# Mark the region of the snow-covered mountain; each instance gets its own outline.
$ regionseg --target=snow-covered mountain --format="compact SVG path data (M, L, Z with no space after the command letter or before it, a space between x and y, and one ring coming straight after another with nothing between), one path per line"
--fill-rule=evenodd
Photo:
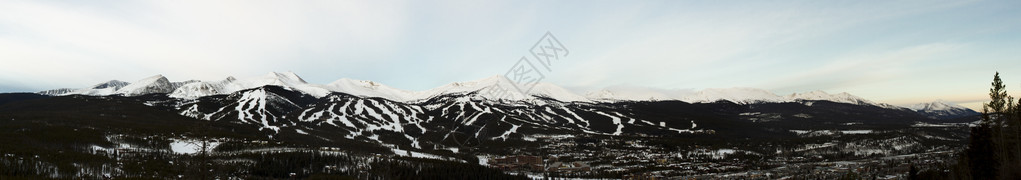
M52 96L56 96L68 94L77 90L79 90L80 89L66 88L58 88L60 89L55 89L47 90L36 92L38 94Z
M325 85L308 83L296 74L274 72L262 76L243 78L228 77L217 81L190 81L174 83L159 75L143 79L133 83L109 83L92 87L88 90L106 90L105 94L120 94L128 97L156 93L162 93L168 96L137 96L145 105L172 111L191 118L255 127L271 136L280 135L312 136L329 141L357 141L377 143L401 149L436 149L464 143L465 138L486 141L505 141L512 140L535 141L536 137L552 134L585 134L603 136L713 136L744 137L809 126L816 128L843 128L844 124L887 126L891 124L905 126L933 120L914 112L893 107L887 107L847 93L832 94L818 91L781 96L766 90L750 88L720 88L697 90L604 89L582 96L550 83L539 83L526 92L518 91L513 83L505 77L495 76L473 81L451 83L425 91L411 91L394 88L374 81L341 79ZM713 103L719 101L729 101L735 103ZM818 101L830 101L835 103L822 103Z
M877 103L864 98L852 95L846 92L835 94L830 94L823 91L818 90L804 93L794 93L785 97L789 101L829 101L834 102L861 105L868 105L881 107L891 109L906 109L903 107L897 106L885 103Z
M213 95L228 94L236 91L270 85L279 86L303 92L318 97L322 97L334 92L340 92L363 97L377 97L404 102L421 100L446 94L474 92L478 91L481 96L488 99L517 100L533 99L539 96L552 98L563 101L589 101L585 97L575 94L568 90L549 83L538 83L527 95L514 89L513 83L501 76L494 76L474 81L452 83L424 91L411 91L394 88L381 83L365 80L358 80L343 78L325 85L313 84L308 83L292 72L280 73L274 72L263 76L252 78L238 79L231 77L220 81L206 82L197 82L186 84L170 93L169 97L191 99ZM497 88L502 88L507 90L505 94L490 92Z
M411 91L394 88L377 82L362 80L356 80L344 78L333 82L322 87L337 92L341 92L353 95L365 97L380 97L395 101L410 102L423 100L448 94L478 92L477 97L493 100L531 100L536 98L535 96L547 97L567 102L576 101L589 101L588 98L581 96L561 87L548 83L538 83L526 94L516 90L514 84L506 78L502 76L492 76L483 79L472 81L450 83L439 87L422 91Z
M872 105L877 104L866 99L856 96L850 94L845 92L836 94L830 94L823 91L816 90L818 91L814 91L803 93L794 93L784 97L788 100L823 100L835 102L852 104L867 105Z
M214 96L195 99L173 107L182 115L204 120L225 121L254 125L263 130L278 133L291 127L306 127L302 132L321 130L337 133L348 139L392 143L417 149L423 147L419 142L429 138L434 142L445 141L454 133L460 133L456 136L470 135L476 138L492 140L500 139L505 140L512 137L520 138L524 132L532 133L556 131L574 131L592 134L617 135L646 133L657 134L680 134L709 133L703 129L696 129L693 121L685 119L667 122L654 117L644 119L637 117L627 108L607 107L599 104L565 102L541 98L530 101L499 102L481 99L477 92L452 93L413 103L407 103L381 98L371 98L336 92L323 97L315 98L300 92L277 86L266 86L236 92L226 96Z
M148 94L161 93L169 93L175 90L176 88L167 78L161 75L157 75L155 76L149 77L129 84L117 90L114 94L120 94L126 96L135 96Z
M749 104L765 102L789 102L790 100L765 90L752 88L712 88L708 89L705 89L683 97L679 100L692 103L706 103L724 100L738 103Z
M327 95L332 91L321 85L309 84L300 77L292 72L279 73L277 72L272 72L265 75L253 78L237 79L232 76L220 81L208 82L195 82L186 84L169 94L170 97L192 99L200 97L214 95L229 94L241 90L255 88L270 85L279 86L296 90L318 97L322 97Z
M735 136L751 133L767 133L758 128L764 125L782 129L811 127L832 128L851 123L888 126L892 124L908 126L916 122L923 122L928 119L913 112L847 103L829 103L823 106L808 106L789 103L746 104L736 103L686 103L674 101L616 102L568 102L547 98L538 98L521 101L494 101L476 91L450 91L445 94L411 102L394 101L389 99L335 92L323 97L315 97L294 89L280 86L265 86L234 92L226 96L208 96L195 99L161 99L147 100L148 105L170 109L182 115L199 119L250 125L272 135L286 133L378 143L403 149L419 149L440 148L471 139L489 141L526 140L553 133L582 134L613 136L671 136L716 135ZM369 82L356 82L366 86ZM464 87L472 84L460 84Z
M937 119L951 119L956 118L973 116L980 115L980 113L968 108L949 102L941 100L939 100L932 102L915 104L907 107L917 112L930 118Z
M198 110L206 107L200 107L201 103L183 104L181 109L187 108L179 114L200 119L219 121L223 120L228 121L240 121L240 123L255 124L264 129L277 131L282 127L291 126L295 123L284 120L284 115L290 112L302 108L315 98L309 95L295 92L279 86L266 86L262 87L238 91L230 94L221 100L215 101L218 105L214 106L217 110L210 113L205 113Z
M225 79L220 81L206 82L196 82L183 85L169 94L170 97L179 98L195 98L205 96L230 93L237 89L242 89L232 82L237 80L233 77L228 77Z
M114 81L98 84L92 87L81 89L58 89L40 92L40 94L53 95L83 94L90 95L109 95L118 94L128 96L133 96L156 93L166 93L171 98L193 99L214 95L227 95L238 91L271 85L297 91L317 97L323 97L335 92L339 92L362 97L377 97L400 102L415 102L449 94L473 94L474 97L483 99L519 101L524 100L536 102L537 98L549 98L564 102L609 102L622 100L631 101L650 101L677 100L693 103L710 103L720 101L728 101L741 104L813 101L828 101L860 105L870 105L901 110L901 107L874 102L846 93L831 94L821 91L798 93L782 96L763 89L747 88L712 88L700 90L661 90L649 88L610 88L588 92L583 96L556 85L544 82L536 83L528 92L519 91L517 85L505 77L499 75L473 81L457 82L422 91L411 91L396 88L372 81L342 78L326 85L309 83L293 72L272 72L262 76L243 78L228 77L218 81L196 81L172 82L160 75L143 79L133 83Z
M495 100L530 100L535 99L535 96L539 96L556 99L564 102L581 101L589 101L588 98L578 95L568 90L553 84L542 82L536 84L529 90L524 90L528 92L518 91L516 84L503 76L498 75L485 78L480 80L464 82L457 82L448 84L435 88L419 92L416 92L415 99L419 100L442 95L456 93L479 92L478 95L483 98Z
M5 125L33 124L27 128L9 128L41 131L39 127L55 127L59 130L83 127L110 142L84 149L95 154L121 149L138 139L153 138L165 146L147 146L137 152L166 153L166 144L195 142L216 134L216 142L232 146L220 154L233 154L241 158L262 154L269 156L283 153L306 152L318 154L363 154L373 161L391 156L436 157L445 161L488 164L479 160L500 155L491 153L531 154L552 157L595 157L621 161L593 160L600 164L624 164L630 167L652 153L657 157L670 157L683 162L727 160L731 157L708 154L727 152L756 159L775 155L784 159L791 157L811 157L810 161L825 159L819 152L851 157L889 157L904 154L920 154L922 150L940 152L967 138L966 125L927 117L923 113L942 115L961 107L944 103L915 106L918 111L885 108L872 101L846 93L832 94L820 91L779 95L766 90L750 88L728 88L693 90L606 89L581 96L553 84L539 83L526 93L519 92L505 77L496 76L474 81L452 83L424 91L401 90L374 81L342 79L324 85L308 83L295 73L274 73L261 76L205 81L172 82L158 75L130 83L110 82L85 89L115 96L95 97L85 96L51 97L32 94L0 94L1 114ZM38 98L21 104L4 100ZM158 133L125 137L124 132ZM58 94L73 92L74 88L47 92ZM713 141L736 140L731 143L713 145ZM21 111L31 112L15 116L9 114ZM494 88L503 88L504 92L494 92ZM50 119L57 123L46 123Z
M336 92L342 92L357 96L368 97L378 97L396 101L405 101L415 99L416 92L394 88L374 81L349 79L347 78L343 78L326 85L325 87Z
M87 88L78 89L68 88L55 89L38 92L39 94L55 96L74 95L106 96L111 95L136 96L150 94L155 94L159 93L163 94L172 92L182 86L182 85L198 81L192 80L180 82L171 82L165 77L161 75L150 76L132 83L115 80L108 81L91 86Z
M119 89L126 86L131 83L116 80L112 80L106 82L100 83L87 88L78 89L68 88L57 89L44 91L39 92L39 94L55 96L66 95L78 94L85 95L93 95L97 96L108 95L114 94Z
M641 101L675 100L682 99L682 95L691 94L696 92L692 90L668 90L637 87L610 87L595 91L586 92L584 96L589 99L597 101L614 101L618 100Z
M805 101L827 101L859 105L870 105L893 109L902 109L902 107L882 103L878 103L844 92L843 93L831 94L820 90L802 93L795 93L785 96L781 96L766 90L753 88L734 87L736 88L710 88L697 91L685 90L662 90L646 88L610 88L586 93L586 97L593 100L604 101L624 100L631 101L649 101L672 100L679 100L691 103L708 103L720 101L728 101L741 104L768 103L796 102Z

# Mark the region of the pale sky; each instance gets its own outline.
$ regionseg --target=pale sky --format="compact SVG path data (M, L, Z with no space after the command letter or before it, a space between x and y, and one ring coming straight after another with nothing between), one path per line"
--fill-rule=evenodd
M570 55L555 63L545 81L573 89L595 89L614 86L635 86L666 89L689 89L743 87L761 88L780 94L820 90L832 93L846 92L877 101L900 105L943 99L977 109L985 99L993 73L999 70L1013 95L1021 91L1021 12L1021 1L724 1L468 1L169 1L38 1L0 0L0 92L34 91L66 87L79 88L114 79L130 82L160 73L173 81L222 79L228 76L249 77L276 71L293 71L312 83L325 84L341 78L372 80L402 89L422 90L457 81L468 81L505 73L548 30L570 50Z

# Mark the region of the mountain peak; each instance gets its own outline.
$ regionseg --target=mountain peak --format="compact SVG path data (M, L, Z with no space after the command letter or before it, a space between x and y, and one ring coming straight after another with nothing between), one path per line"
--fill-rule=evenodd
M732 88L709 88L698 91L693 94L683 97L681 100L694 103L696 102L701 103L713 102L723 100L739 103L773 102L784 102L786 99L769 91L761 89L742 87L736 87Z
M90 88L95 89L103 89L112 87L118 89L122 87L126 86L131 83L117 80L111 80L106 82L94 85Z
M968 108L958 105L954 103L943 100L938 100L930 102L921 103L908 106L908 108L926 116L930 118L937 119L949 119L979 115L980 113Z
M907 108L909 108L916 111L921 110L937 110L960 109L968 109L968 108L958 105L958 104L947 101L945 100L940 99L930 102L921 103L912 105Z
M55 96L75 94L90 95L102 96L114 94L118 90L124 87L129 85L130 83L122 81L116 80L111 80L106 82L100 83L93 85L88 88L81 89L67 88L56 89L43 91L39 92L39 94Z
M114 94L121 94L125 96L133 96L149 94L158 93L168 93L173 92L175 88L167 78L161 75L157 75L148 77L130 84L119 89Z
M485 99L498 100L525 100L534 99L535 96L541 96L567 102L576 101L590 101L586 97L575 94L572 92L556 85L544 82L534 83L530 87L522 84L516 84L511 80L501 75L496 75L476 80L450 83L442 86L424 91L417 92L416 99L424 99L440 95L454 93L480 92L475 94Z
M346 78L342 78L323 86L334 92L341 92L353 95L367 97L380 97L396 101L405 101L413 98L416 92L414 92L393 88L384 84L367 80L359 80Z
M824 91L817 90L813 91L804 93L793 93L785 97L791 100L822 100L841 103L857 104L862 105L879 105L869 100L851 94L846 92L843 92L835 94L830 94Z
M685 90L669 90L646 88L625 88L605 89L598 91L593 91L586 93L587 98L598 100L679 100L691 103L709 103L722 100L737 103L785 102L792 102L801 100L822 101L828 101L861 105L873 105L888 108L897 108L897 107L885 104L875 103L866 99L844 92L835 94L831 94L821 90L817 90L781 96L767 90L754 88L742 87L735 87L731 88L709 88L697 91Z

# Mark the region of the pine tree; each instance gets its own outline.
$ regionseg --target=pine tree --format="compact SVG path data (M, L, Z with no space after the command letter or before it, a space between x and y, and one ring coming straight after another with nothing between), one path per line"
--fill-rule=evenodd
M1001 114L1007 112L1008 102L1007 100L1009 96L1007 95L1004 84L999 76L998 72L994 75L994 79L991 85L993 86L990 90L990 96L991 102L985 103L983 108L986 113L990 113L993 115ZM993 120L999 117L987 116L984 116L984 120Z
M955 174L964 179L1016 179L1021 178L1021 99L1017 101L1006 93L1006 89L997 72L994 76L989 93L990 101L983 104L982 122L976 127L972 127L970 140L968 148L958 163Z
M998 72L994 76L989 95L991 101L983 104L982 122L979 126L971 128L971 132L969 146L965 153L967 161L968 168L969 173L973 179L995 179L1000 174L999 170L1001 169L1000 158L1004 157L1002 149L997 147L1003 144L1003 137L1001 132L1003 114L1007 109L1008 99L1004 86Z
M991 100L985 108L987 115L984 116L984 121L990 125L994 125L992 132L994 140L994 151L993 156L994 160L998 161L1000 170L997 175L999 178L1011 179L1019 177L1017 169L1021 169L1021 158L1021 127L1021 122L1016 118L1021 117L1017 112L1018 106L1014 102L1014 98L1008 95L1006 91L1005 86L999 77L999 73L996 73L989 93Z

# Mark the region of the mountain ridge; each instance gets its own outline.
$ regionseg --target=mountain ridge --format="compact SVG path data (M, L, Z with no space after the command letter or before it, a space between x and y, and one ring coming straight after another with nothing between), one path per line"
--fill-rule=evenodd
M970 117L981 115L982 114L978 112L969 108L964 107L954 103L943 100L937 100L935 101L915 104L907 107L912 110L924 115L930 118L937 119L952 119Z
M709 103L723 100L743 104L809 101L824 101L875 106L898 109L903 107L879 103L844 92L832 94L820 90L786 95L781 95L762 89L744 87L726 88L708 88L696 91L690 90L657 90L650 88L638 88L627 90L605 88L587 92L582 95L553 84L544 82L535 83L526 93L517 90L517 85L505 77L498 75L472 81L454 82L422 91L413 91L396 88L373 81L342 78L327 84L315 84L309 83L293 72L271 72L261 76L240 79L230 76L220 81L201 81L193 80L178 82L171 82L161 74L130 83L113 80L81 89L66 88L41 91L36 93L47 95L67 95L76 94L100 96L117 94L128 96L134 96L152 93L165 93L174 98L194 99L205 96L229 94L237 91L271 85L275 85L300 91L318 97L323 97L333 92L341 92L364 97L377 97L404 102L412 102L452 93L483 92L477 95L482 98L513 101L532 100L539 97L568 102L657 101L676 100L692 103ZM500 90L505 94L494 93L494 90Z

